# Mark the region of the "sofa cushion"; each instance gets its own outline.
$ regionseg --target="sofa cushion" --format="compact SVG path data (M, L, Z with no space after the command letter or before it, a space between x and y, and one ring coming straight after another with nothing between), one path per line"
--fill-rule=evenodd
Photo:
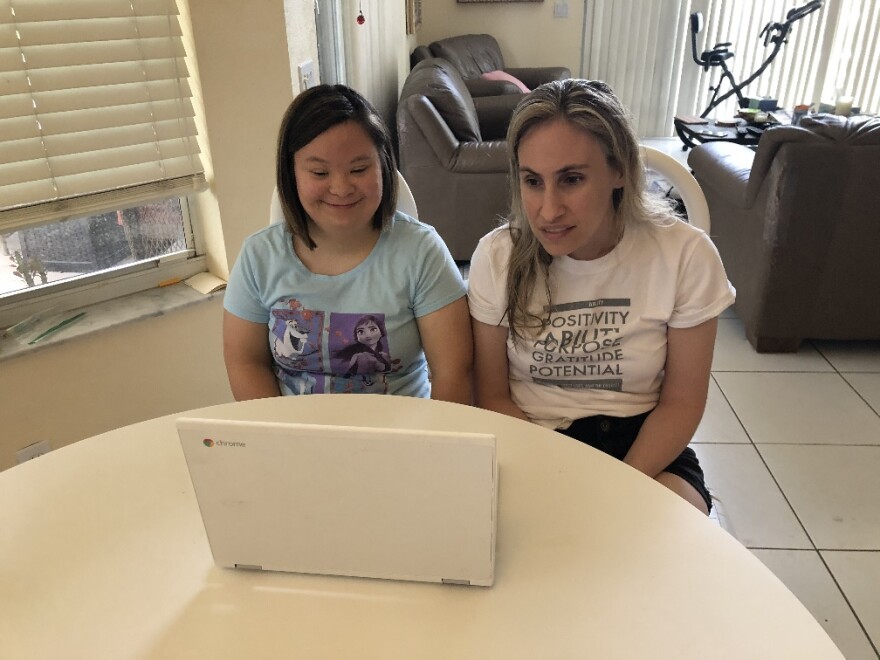
M422 94L430 100L457 139L463 142L479 141L482 139L476 109L472 98L462 78L451 64L439 58L432 58L418 63L407 78L401 93L401 101L413 94Z
M429 47L434 56L447 60L461 72L462 76L466 79L478 78L484 72L504 69L504 63L500 48L496 39L489 34L469 34L446 38L431 43Z
M486 80L503 81L509 82L515 85L525 94L531 91L522 81L506 72L500 70L496 70L481 74L481 78Z

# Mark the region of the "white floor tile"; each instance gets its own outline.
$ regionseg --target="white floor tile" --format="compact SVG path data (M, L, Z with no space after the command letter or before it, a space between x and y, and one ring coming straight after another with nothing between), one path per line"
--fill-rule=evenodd
M828 564L832 573L867 631L876 648L880 650L880 589L880 553L876 552L859 553L853 552L823 552L822 556Z
M760 354L755 351L746 338L743 324L737 318L719 318L718 329L712 368L713 372L726 371L833 371L833 367L828 362L809 342L803 342L798 353L776 353Z
M845 342L841 341L813 341L814 347L840 372L869 372L880 373L880 341Z
M712 374L755 445L766 443L831 444L880 444L880 418L838 373L738 373L727 372Z
M879 415L880 413L880 374L870 373L846 373L842 375L858 393Z
M718 518L722 527L747 547L813 549L809 540L753 446L732 444L700 444L693 446L704 470L707 484L719 508Z
M880 505L880 375L880 342L805 342L797 354L757 354L748 343L741 323L730 309L720 316L712 374L719 391L710 386L706 415L693 441L713 494L721 499L716 516L721 525L750 548L785 582L829 632L847 658L880 658ZM838 584L838 589L815 553L813 542L819 547ZM741 427L758 448L739 442Z
M695 443L750 443L749 438L714 379L710 379L707 403L703 418L692 440Z
M880 446L852 446L760 445L758 449L783 492L818 549L843 550L880 550Z
M790 550L759 550L752 551L788 588L804 605L823 627L848 660L875 660L876 656L867 636L816 551Z

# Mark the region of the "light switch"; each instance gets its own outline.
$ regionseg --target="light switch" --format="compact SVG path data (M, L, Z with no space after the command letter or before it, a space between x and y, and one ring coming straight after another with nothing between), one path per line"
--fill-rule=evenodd
M313 60L307 60L298 65L298 74L300 91L304 91L312 87L317 85L317 80L315 79L314 66Z
M556 2L554 6L554 17L561 18L567 18L569 15L568 11L569 9L567 2Z

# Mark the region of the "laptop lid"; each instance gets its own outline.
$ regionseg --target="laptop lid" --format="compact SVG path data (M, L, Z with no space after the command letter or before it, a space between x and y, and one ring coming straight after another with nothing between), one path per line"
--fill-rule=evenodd
M487 434L301 424L179 418L176 425L215 563L227 567L490 586L493 582L496 528L497 467L494 436Z

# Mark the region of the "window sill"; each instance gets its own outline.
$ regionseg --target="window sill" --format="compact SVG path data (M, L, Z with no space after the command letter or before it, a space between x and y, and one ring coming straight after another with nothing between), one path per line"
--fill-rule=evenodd
M142 319L162 316L168 312L210 300L219 295L224 295L222 290L207 294L202 293L181 282L175 285L151 289L98 303L81 307L70 311L71 316L79 312L87 312L83 318L42 341L32 345L21 342L12 337L3 337L0 341L0 362L23 355L31 354L49 347L54 347L80 337L100 332Z

